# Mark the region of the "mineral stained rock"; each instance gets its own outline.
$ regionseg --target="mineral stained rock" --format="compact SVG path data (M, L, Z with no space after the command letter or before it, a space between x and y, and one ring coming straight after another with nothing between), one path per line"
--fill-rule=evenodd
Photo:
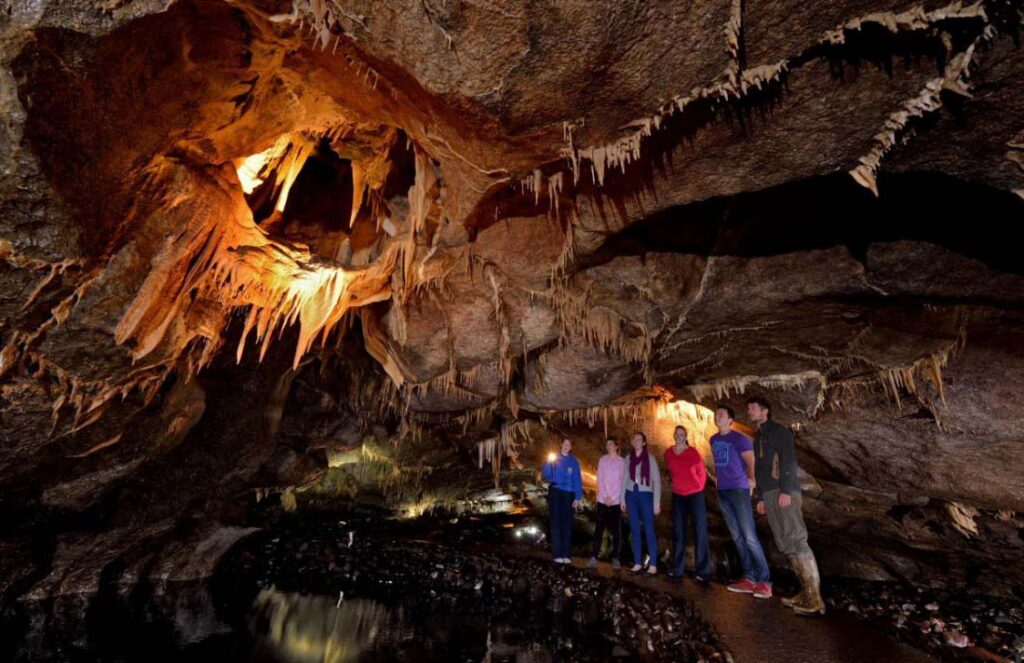
M813 541L826 573L1010 592L1024 586L1024 445L1017 425L1024 402L1024 269L1010 235L1024 212L1024 61L1021 2L705 1L518 3L241 0L35 0L0 8L0 499L7 520L0 591L5 600L69 596L56 610L73 611L104 585L121 591L193 554L215 556L240 531L248 504L272 494L296 505L296 492L339 467L355 467L342 492L414 513L497 494L526 494L551 434L573 434L585 471L593 472L604 433L642 429L664 446L684 404L740 403L753 392L773 399L776 419L796 427ZM695 408L686 422L708 424Z

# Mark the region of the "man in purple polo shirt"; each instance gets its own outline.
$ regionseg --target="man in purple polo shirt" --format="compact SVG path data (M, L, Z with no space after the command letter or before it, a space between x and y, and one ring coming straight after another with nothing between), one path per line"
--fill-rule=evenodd
M717 495L721 512L738 551L743 572L743 578L729 585L728 591L753 594L754 598L770 598L772 594L769 570L763 549L758 539L751 502L751 492L755 485L754 474L755 461L751 439L739 432L732 429L734 411L727 405L717 405L715 412L715 423L720 431L710 438L717 478Z

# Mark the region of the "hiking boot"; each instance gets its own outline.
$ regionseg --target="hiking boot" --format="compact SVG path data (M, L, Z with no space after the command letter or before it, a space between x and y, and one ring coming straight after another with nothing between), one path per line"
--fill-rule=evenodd
M802 616L821 615L825 614L826 607L820 593L820 578L815 558L813 554L795 556L797 563L797 569L801 584L804 589L802 593L796 597L791 606L795 613Z
M736 582L732 583L727 586L727 590L731 592L748 594L752 594L755 590L756 584L746 578L744 578Z
M772 586L768 583L756 583L755 587L752 593L754 598L761 599L768 599L772 598Z

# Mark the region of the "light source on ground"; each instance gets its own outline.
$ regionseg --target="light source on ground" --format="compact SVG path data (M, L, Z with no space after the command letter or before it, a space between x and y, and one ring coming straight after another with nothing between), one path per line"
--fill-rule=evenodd
M514 530L514 534L517 539L522 539L524 536L537 538L542 533L536 525L520 526Z

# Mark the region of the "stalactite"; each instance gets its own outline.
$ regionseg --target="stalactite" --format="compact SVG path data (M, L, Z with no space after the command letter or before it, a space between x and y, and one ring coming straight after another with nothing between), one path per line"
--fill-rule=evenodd
M824 387L828 384L827 379L823 374L817 371L806 371L801 373L760 376L751 375L731 377L708 383L700 383L686 386L697 402L706 402L710 400L723 400L735 394L744 394L750 385L756 384L765 388L774 389L794 390L801 389L808 384L816 382Z
M979 514L977 509L969 505L964 505L957 502L949 502L945 504L945 509L955 529L959 532L966 538L971 539L979 536L978 526L975 519Z
M878 12L855 18L825 33L821 42L833 45L845 44L847 33L860 31L866 26L873 26L883 28L894 34L904 31L918 31L927 29L943 21L958 19L975 19L987 21L983 2L977 2L964 7L962 2L957 1L931 11L926 11L920 4L903 12Z
M769 63L742 69L739 64L742 56L742 0L732 0L730 17L725 29L730 59L720 80L676 95L650 116L635 120L625 126L632 132L610 143L583 148L576 147L570 123L564 125L565 144L562 152L576 184L584 167L590 172L596 185L603 186L607 172L616 169L624 172L629 163L640 159L642 143L651 136L670 118L682 113L695 102L707 100L727 101L741 99L749 93L780 81L792 66L798 66L821 49L845 44L848 32L862 30L865 25L876 25L894 32L929 30L941 23L954 20L987 22L983 4L979 2L965 7L959 1L928 12L919 7L900 13L880 12L853 19L825 32L819 40L802 51L777 63ZM965 85L948 71L941 85L949 85L946 89L962 94ZM992 26L985 26L981 40L987 40L993 33ZM868 183L867 173L862 168L855 177ZM964 69L972 56L968 51L960 62ZM873 160L868 156L868 169Z
M478 453L478 468L482 469L484 465L484 462L491 463L495 454L496 446L498 442L497 438L489 438L489 439L481 441L477 443Z
M571 426L584 422L590 428L595 427L599 422L603 424L609 417L615 423L629 421L635 424L643 420L649 411L650 404L646 401L642 402L613 403L593 406L583 408L573 408L561 411L557 414Z
M559 214L560 197L563 189L564 174L561 171L550 176L547 181L547 188L549 196L549 211L553 212L557 218Z
M534 363L534 378L531 386L533 391L539 394L545 393L547 389L547 385L545 377L545 369L547 361L547 353L542 352L536 356Z
M560 344L565 345L571 340L577 340L610 356L617 356L627 361L641 363L647 370L652 349L653 337L642 324L624 319L614 311L590 301L590 290L577 288L574 280L555 280L549 291L549 300L555 312L560 328ZM638 333L632 336L625 333L623 327L630 324Z
M256 342L261 344L260 359L265 355L271 341L290 325L298 321L300 332L293 363L295 367L319 335L323 343L350 307L390 298L390 276L396 259L392 249L365 270L349 270L313 257L307 247L276 242L254 223L245 202L237 194L224 201L233 213L225 217L208 214L197 219L160 252L148 277L116 328L116 340L121 343L133 340L132 355L137 361L153 352L167 338L172 322L199 301L210 299L231 307L250 307L237 353L240 360L250 332L255 332ZM168 182L175 166L165 159L154 164L153 180Z
M404 305L416 284L415 273L412 268L417 246L416 237L424 231L433 200L432 192L437 181L436 173L428 155L417 147L415 151L415 177L413 186L410 188L408 196L410 208L407 223L407 235L402 247L401 271L398 275L398 285L396 291L399 302Z
M502 295L502 286L496 273L496 269L489 262L484 269L484 273L492 290L492 301L495 320L499 333L498 356L499 375L503 386L507 386L511 380L513 365L513 358L511 352L511 333L509 328L510 322Z
M497 437L488 438L477 443L478 455L478 469L483 469L485 461L491 466L495 489L499 489L502 460L502 456L510 459L515 469L522 469L515 446L514 438L517 430L523 427L526 422L502 422Z
M930 383L943 408L948 408L943 385L943 371L952 357L965 346L968 314L962 314L960 318L960 328L956 337L943 349L923 357L907 365L895 367L882 367L867 375L834 381L828 385L828 404L832 410L841 408L846 399L856 397L859 393L881 390L897 408L902 408L902 394L909 394L930 411L938 427L943 430L944 425L941 413L922 386L923 383Z
M123 401L134 394L140 398L140 409L151 402L174 369L174 364L162 363L137 368L113 381L83 379L52 362L40 353L31 352L31 361L39 367L34 377L37 381L48 376L57 382L57 395L51 406L51 436L55 433L61 420L61 414L65 407L71 407L74 414L65 434L71 434L82 430L96 422L116 399Z
M471 427L490 421L497 406L497 402L493 401L483 406L467 410L461 415L453 418L454 421L462 424L463 431L464 435Z
M891 397L898 407L902 407L900 396L901 390L920 398L920 389L917 378L925 378L932 384L943 405L947 406L942 381L942 369L947 365L952 347L938 353L924 357L907 366L881 369L877 374L877 379L883 387L887 395Z
M752 90L759 90L782 79L788 69L788 60L778 63L748 68L737 74L727 69L724 80L705 86L693 88L689 93L676 96L652 116L633 121L626 126L634 131L612 143L586 148L578 148L568 145L563 148L563 154L572 168L581 168L583 163L587 161L595 185L603 186L607 172L617 169L624 173L629 164L640 159L642 143L659 130L667 119L682 113L695 102L707 100L717 100L726 101L740 98ZM735 82L728 79L730 72L737 77ZM579 173L574 171L574 181L578 181Z
M699 368L707 372L713 371L723 364L724 360L718 358L724 355L727 346L723 346L692 362L666 371L662 370L659 375L666 377L683 373L689 373Z
M742 52L741 54L742 38L743 0L732 0L729 20L724 29L730 61L726 69L726 78L734 85L738 84L741 70Z
M987 26L976 40L962 52L955 54L946 66L943 76L928 81L918 95L904 102L901 109L891 114L878 134L874 136L875 146L858 160L860 164L849 172L854 180L878 195L876 178L883 159L896 147L905 143L913 134L913 122L942 108L942 92L950 92L969 98L969 74L975 51L979 45L991 39L994 33L991 26ZM971 7L967 15L984 17L984 12L980 4ZM931 23L927 15L919 11L911 21L924 21L925 27ZM885 25L895 32L900 26L893 17L893 24Z

